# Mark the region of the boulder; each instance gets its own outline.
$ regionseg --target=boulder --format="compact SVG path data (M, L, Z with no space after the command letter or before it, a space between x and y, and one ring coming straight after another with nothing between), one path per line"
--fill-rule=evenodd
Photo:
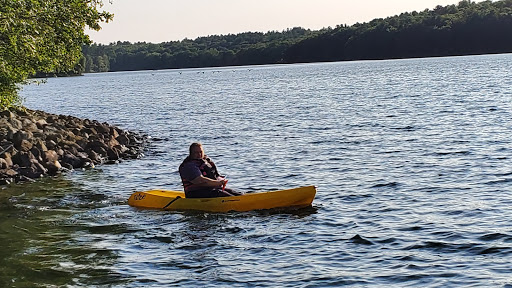
M23 128L23 125L21 121L15 118L11 118L10 120L9 118L9 122L12 127L19 130Z
M61 160L63 164L68 164L72 166L74 168L80 168L82 165L82 160L78 157L70 153L66 153L62 158L62 160Z
M130 144L130 139L126 134L122 134L120 135L115 139L120 143L118 144L124 145L126 146Z
M53 150L49 150L43 153L43 159L44 161L53 163L59 160L59 155Z
M108 147L115 147L120 145L120 143L112 136L111 136L109 141L107 142L109 143L106 143Z
M46 134L46 141L55 141L53 142L58 143L62 141L64 137L60 134L51 132Z
M6 127L6 140L12 141L14 137L14 134L19 131L18 130L9 125L9 126Z
M44 175L35 167L31 166L27 167L23 167L18 170L19 175L27 177L28 179L23 178L23 180L27 180L32 179L39 178Z
M48 170L36 159L32 159L31 162L32 162L32 166L30 167L33 167L35 171L36 171L42 175L46 174Z
M32 149L33 145L32 143L27 140L24 139L18 144L19 143L15 143L15 148L21 151L26 152L30 151Z
M2 158L0 158L0 169L5 169L9 168L9 166L6 160Z
M118 160L120 159L119 154L120 154L118 150L115 148L109 148L105 151L107 151L107 156L108 160Z
M35 131L39 129L36 124L30 119L26 118L22 120L23 130L28 131L34 132Z
M18 172L12 169L2 169L4 170L0 170L0 177L14 178L15 177L18 175Z
M0 111L0 184L7 184L13 181L30 180L47 174L54 175L60 172L85 167L92 167L98 163L118 163L121 159L136 158L140 156L146 138L137 134L129 133L107 123L101 123L95 120L81 119L72 116L48 114L42 111L27 110Z
M30 167L32 164L32 160L35 159L33 155L29 152L19 151L19 152L12 156L12 159L13 165L17 165L20 167Z
M12 111L6 110L2 110L4 111L0 111L0 117L3 118L9 119L9 120L14 118L15 117L14 113L10 112Z
M36 160L39 161L43 161L43 157L42 153L37 147L33 146L30 150L30 151L33 155Z
M108 133L112 136L111 137L115 139L116 138L120 135L119 134L118 130L114 127L110 127L110 132Z
M88 157L95 163L102 163L102 159L100 155L94 151L92 150L88 152Z
M98 134L96 130L92 127L86 127L82 129L81 128L81 133L83 134L85 133L90 135L94 135Z
M43 152L48 151L48 149L45 143L45 142L40 139L37 139L34 146L38 148L39 150Z
M53 176L57 174L62 168L62 167L59 161L52 161L54 162L49 162L45 163L45 166L48 172L48 174Z
M58 117L57 115L49 115L47 116L45 121L48 123L55 123L57 121Z
M43 119L40 119L35 122L35 123L38 129L44 129L44 126L45 128L48 124L48 122L47 121Z
M11 154L10 152L5 152L3 155L4 158L3 159L6 163L7 164L7 168L9 168L13 166L13 164Z
M53 150L57 148L57 146L56 142L52 140L47 140L45 144L46 146L49 150Z
M106 155L106 151L108 148L108 146L104 143L101 141L97 140L95 141L89 142L87 146L86 144L86 150L91 150L102 155Z
M106 123L101 123L103 124L99 124L95 126L95 130L99 133L104 134L108 134L110 132L110 128L108 124Z
M24 131L20 130L15 133L14 134L12 139L14 146L18 149L20 148L17 148L21 145L21 141L31 139L33 135L30 131Z

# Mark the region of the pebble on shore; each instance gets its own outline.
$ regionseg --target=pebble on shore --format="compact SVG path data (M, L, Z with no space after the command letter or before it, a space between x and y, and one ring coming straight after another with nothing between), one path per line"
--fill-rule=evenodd
M80 168L93 167L98 164L109 163L115 163L123 159L135 159L141 157L148 136L122 130L109 124L87 119L81 119L73 116L57 115L35 110L21 109L14 111L7 110L0 112L0 185L9 184L13 182L28 181L48 175L52 176L64 171Z

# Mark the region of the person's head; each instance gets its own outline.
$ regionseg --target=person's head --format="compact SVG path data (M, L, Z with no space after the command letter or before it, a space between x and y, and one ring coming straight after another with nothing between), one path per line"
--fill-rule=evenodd
M197 143L192 143L189 148L189 158L194 159L200 159L204 158L204 151L201 143L199 143L195 142Z

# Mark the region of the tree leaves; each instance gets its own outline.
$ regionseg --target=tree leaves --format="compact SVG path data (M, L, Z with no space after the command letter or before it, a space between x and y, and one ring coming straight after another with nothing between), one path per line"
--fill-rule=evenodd
M86 72L99 72L129 70L162 69L179 68L206 67L258 64L281 63L284 51L291 45L313 36L318 35L323 32L296 27L281 32L271 31L266 33L252 32L224 35L214 35L206 37L200 37L194 40L187 39L156 44L141 42L137 43L119 42L108 45L98 45L84 46L83 51L86 58ZM100 64L108 61L109 65Z
M103 11L97 11L103 4L98 0L0 0L0 109L4 109L14 105L20 105L21 101L17 94L20 84L24 83L28 77L34 75L36 71L49 72L67 71L73 69L81 57L81 48L83 44L89 44L90 40L84 32L86 26L96 30L100 29L99 23L111 20L113 15Z

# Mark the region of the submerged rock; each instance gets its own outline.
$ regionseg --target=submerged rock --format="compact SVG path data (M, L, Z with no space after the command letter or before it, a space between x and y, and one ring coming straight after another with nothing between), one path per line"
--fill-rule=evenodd
M39 178L48 175L53 176L64 170L93 167L98 164L109 163L116 163L124 159L133 159L141 157L148 136L122 130L109 124L87 119L81 119L73 116L57 115L35 110L26 109L14 111L0 111L0 185Z

